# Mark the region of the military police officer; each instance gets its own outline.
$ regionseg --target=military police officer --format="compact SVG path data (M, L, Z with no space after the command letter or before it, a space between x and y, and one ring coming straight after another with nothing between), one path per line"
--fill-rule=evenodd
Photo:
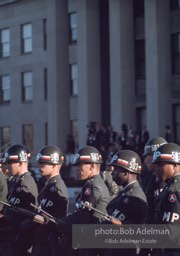
M146 223L153 223L154 221L155 208L154 203L155 199L160 193L163 189L166 184L157 174L156 169L157 168L155 164L152 164L153 154L159 146L164 144L167 143L165 139L161 137L156 137L151 139L150 139L145 146L143 155L144 157L144 164L141 175L142 180L142 184L144 184L144 188L147 199L148 205L148 209L146 219ZM147 177L147 182L146 180Z
M62 179L60 174L60 170L64 161L64 157L61 151L58 146L52 145L47 145L41 149L37 155L37 162L42 175L47 180L44 186L40 192L38 198L39 205L41 209L45 211L49 214L56 218L61 218L66 216L68 208L68 193L66 185ZM34 241L32 253L33 256L39 256L39 255L43 256L47 255L50 256L61 255L65 255L65 251L61 247L58 242L59 236L55 226L50 222L46 225L40 225L35 229L34 236Z
M168 224L177 225L177 230L179 229L180 219L180 146L174 143L169 143L161 145L154 153L153 158L153 164L157 164L157 170L158 174L162 179L162 180L166 182L166 186L165 187L158 197L156 197L155 206L155 223L160 224ZM167 256L176 256L180 255L180 249L164 249L162 255ZM159 256L159 252L152 250L154 251L153 255L157 255ZM171 238L175 240L180 238L175 237ZM179 233L178 236L179 237Z
M7 199L8 203L13 206L23 208L32 211L33 209L30 203L36 204L37 198L38 193L36 184L33 178L27 168L28 168L29 150L23 145L19 144L15 144L7 149L5 153L5 160L8 164L9 172L14 176L15 180L12 187L8 194ZM22 234L21 226L26 219L26 217L13 210L13 208L6 206L3 212L4 218L9 221L5 227L1 229L3 240L2 244L0 246L0 251L2 256L6 255L11 256L11 255L16 256L23 256L27 255L27 250L32 246L31 234L30 230L23 229L23 233Z
M102 215L97 212L86 209L81 205L81 202L87 202L95 208L107 214L106 207L110 199L109 192L107 187L100 175L100 168L102 161L102 157L99 151L95 148L91 146L85 146L76 152L74 163L77 167L80 173L80 179L85 181L85 183L80 194L78 198L77 205L76 203L77 208L75 212L65 218L61 219L59 222L59 228L63 227L66 225L71 227L72 224L87 224L100 223L102 219ZM89 249L85 250L81 249L78 253L83 256L92 255L96 255L99 253L97 250Z
M141 171L141 161L140 157L136 152L129 150L121 150L114 155L111 160L109 164L113 169L112 175L113 179L118 185L124 187L115 198L108 204L107 209L108 214L120 220L122 224L140 224L144 223L146 214L147 206L146 196L145 195L137 180L137 176ZM136 249L110 249L105 252L105 255L115 255L132 256L136 255Z

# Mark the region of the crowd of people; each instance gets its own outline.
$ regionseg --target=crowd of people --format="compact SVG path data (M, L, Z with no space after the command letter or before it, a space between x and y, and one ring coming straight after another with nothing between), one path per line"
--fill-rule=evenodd
M69 197L67 187L61 176L61 171L65 158L60 148L55 145L46 145L40 149L36 156L36 162L44 180L40 188L27 168L31 156L26 146L19 144L12 145L5 151L1 159L0 192L0 256L85 256L111 256L115 255L124 256L180 256L179 244L180 204L180 145L173 143L169 143L161 137L147 139L142 152L143 158L132 148L119 148L105 163L108 167L105 174L101 169L104 159L97 145L87 145L77 150L74 155L73 164L79 172L79 178L83 183L81 192L74 201L75 207L74 212L69 212ZM126 224L131 227L135 224L171 224L176 227L176 232L168 236L175 247L168 248L166 243L160 248L144 248L140 246L131 248L120 243L118 248L113 248L110 243L108 248L93 248L93 245L89 239L89 247L85 248L78 246L81 242L72 249L72 229L74 224L90 224L101 225L108 224L122 227ZM80 233L75 235L80 239L86 238L87 234Z
M142 130L138 132L133 130L132 126L128 126L127 124L123 123L121 126L121 131L119 132L115 131L112 126L108 126L92 121L87 126L87 136L86 145L96 147L100 152L103 157L103 163L101 169L105 169L107 164L111 158L113 154L119 150L124 149L129 149L138 152L141 156L145 145L149 138L149 133L145 125ZM65 166L67 166L66 170L68 173L68 167L73 169L72 165L74 156L77 146L72 135L70 133L67 137L67 143L65 155Z
M107 161L108 162L114 153L118 151L118 150L125 149L135 150L137 152L141 154L143 151L145 145L149 138L149 133L145 125L142 130L143 131L134 131L132 127L133 126L128 125L124 123L121 126L121 130L118 132L114 130L112 126L108 126L94 122L90 122L88 126L87 143L87 145L93 146L95 147L100 151L104 158L105 162Z
M101 166L101 171L105 171L108 168L107 165L111 158L117 151L127 149L132 150L136 152L143 158L143 154L144 148L146 144L150 137L150 134L145 124L142 128L143 129L138 131L134 130L132 126L124 123L120 126L120 131L115 131L112 126L108 125L104 125L100 123L94 122L96 121L91 121L87 126L87 136L86 143L88 146L92 146L97 148L101 154L103 158L103 163ZM73 161L76 149L77 149L78 145L76 145L75 141L72 135L70 133L67 137L67 141L65 155L65 163L62 171L64 177L68 182L73 183L73 180L78 180L76 169L73 165ZM173 133L171 128L168 124L165 127L164 137L167 142L175 142Z

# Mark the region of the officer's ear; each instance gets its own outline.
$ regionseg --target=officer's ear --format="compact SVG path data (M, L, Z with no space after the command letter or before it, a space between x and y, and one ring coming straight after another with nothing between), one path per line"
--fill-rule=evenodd
M178 169L178 165L177 164L173 164L173 170L174 170Z
M91 163L90 165L90 169L91 171L94 167L94 163Z

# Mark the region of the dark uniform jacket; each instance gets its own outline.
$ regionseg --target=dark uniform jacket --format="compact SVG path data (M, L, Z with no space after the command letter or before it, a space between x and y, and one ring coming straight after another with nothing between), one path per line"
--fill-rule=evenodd
M61 218L66 216L68 208L68 204L69 200L67 188L65 184L60 175L56 175L46 182L44 187L40 192L38 198L39 205L41 209L45 211L51 215L56 218ZM47 241L56 243L58 238L58 237L55 226L51 224L54 224L50 222L46 225L43 225L39 224L34 233L35 233L35 242L36 244L47 245Z
M108 204L107 209L108 214L112 216L121 220L122 224L142 224L145 222L145 218L147 209L147 204L146 197L143 191L138 182L139 181L136 181L129 184L121 190L117 196ZM111 256L115 255L120 256L120 255L125 256L132 256L136 255L136 249L124 249L122 244L122 248L114 249L106 249L104 255L107 256Z
M77 205L77 210L70 215L63 219L66 223L71 224L80 224L97 223L102 220L100 219L103 217L99 213L91 211L82 207L81 202L89 202L92 206L93 207L103 212L103 213L107 213L106 211L106 207L110 199L110 197L108 189L106 185L100 175L96 175L91 177L84 185L81 193L78 197L76 207Z
M156 197L155 204L155 218L154 223L159 224L169 224L176 225L176 228L171 229L171 241L172 241L177 244L180 244L180 236L178 232L178 235L176 230L179 230L180 226L180 174L179 174L175 176L171 178L170 178L165 187L158 197ZM180 254L180 249L164 249L164 254L162 255L179 256ZM155 255L157 254L152 254Z
M31 229L26 222L28 217L15 210L11 207L5 206L3 213L6 218L3 218L2 223L4 220L3 226L0 231L0 241L3 245L7 244L5 248L0 245L0 250L3 255L10 255L17 256L25 255L27 249L31 247L32 243L32 237L33 233ZM22 208L33 212L33 207L29 204L37 204L37 200L38 192L36 184L31 174L28 171L23 174L13 179L13 183L7 197L7 201L9 204L18 208ZM10 251L11 248L11 253Z
M91 224L100 223L102 219L102 215L99 213L82 207L81 202L89 202L90 205L100 211L107 214L106 207L110 199L110 196L109 191L106 185L100 175L100 174L92 176L89 180L87 180L83 187L81 192L77 199L76 207L77 207L76 211L61 220L62 222L59 223L59 227L58 228L60 232L63 227L64 229L64 233L70 240L72 239L71 234L72 236L72 224ZM98 253L96 249L79 249L78 251L78 255L81 256L91 256L98 255ZM70 249L72 247L71 242L72 241L69 241L69 245ZM62 223L63 221L64 225L62 227Z
M11 205L18 207L23 208L27 210L33 211L33 207L29 204L32 204L30 203L37 204L37 200L38 192L36 184L33 178L30 173L31 172L25 172L25 173L17 177L16 178L8 194L7 199L8 203ZM27 217L20 215L14 214L9 207L5 207L4 214L11 219L12 219L13 222L18 221L18 222L23 220Z
M40 192L38 197L39 205L42 209L50 214L56 218L60 218L66 216L68 208L68 204L69 200L67 188L65 184L60 175L58 175L51 178L51 179L46 182L44 187Z
M167 184L161 193L156 199L155 203L156 209L155 218L155 222L159 224L169 224L180 223L180 174L179 174L169 180Z
M145 222L149 224L153 224L154 223L155 213L155 200L157 196L159 196L163 189L166 185L166 183L164 181L160 180L160 178L155 175L152 175L152 176L146 189L146 192L145 192L147 199L148 204L148 208L147 213L146 220Z
M129 223L134 224L139 224L144 223L147 209L147 204L146 197L139 184L138 181L134 181L136 182L131 183L121 190L117 197L116 197L108 204L107 209L108 214L121 220L122 223L127 224Z

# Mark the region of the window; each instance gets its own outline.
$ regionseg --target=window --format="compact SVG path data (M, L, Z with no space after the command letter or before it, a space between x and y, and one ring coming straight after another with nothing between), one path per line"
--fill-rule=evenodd
M2 58L9 57L10 55L10 30L8 29L2 29L0 32L0 57Z
M10 75L4 75L0 77L0 103L9 103L10 101Z
M4 151L10 146L11 142L11 130L9 126L5 126L7 127L2 127L0 128L1 130L0 129L1 133L1 150Z
M77 95L78 93L78 65L76 64L71 64L71 95Z
M77 13L75 12L71 13L70 14L70 43L78 42L77 41Z
M32 79L32 72L25 72L23 73L22 74L22 100L25 101L32 101L33 99L33 94Z
M145 40L143 39L139 40L136 40L135 45L135 71L136 79L145 79Z
M172 59L172 73L175 74L180 74L180 33L176 34L173 34L171 37L171 43Z
M180 0L172 0L168 1L170 2L170 10L175 10L180 8Z
M43 45L45 51L47 48L47 20L45 19L43 19Z
M47 68L44 68L44 99L47 100L47 92L48 94L47 88L48 90L47 81Z
M26 124L22 126L23 128L23 144L27 146L29 150L33 150L33 125L31 124Z
M32 24L24 24L24 26L23 24L21 28L22 42L21 40L22 46L21 44L22 49L22 53L28 53L32 52Z

